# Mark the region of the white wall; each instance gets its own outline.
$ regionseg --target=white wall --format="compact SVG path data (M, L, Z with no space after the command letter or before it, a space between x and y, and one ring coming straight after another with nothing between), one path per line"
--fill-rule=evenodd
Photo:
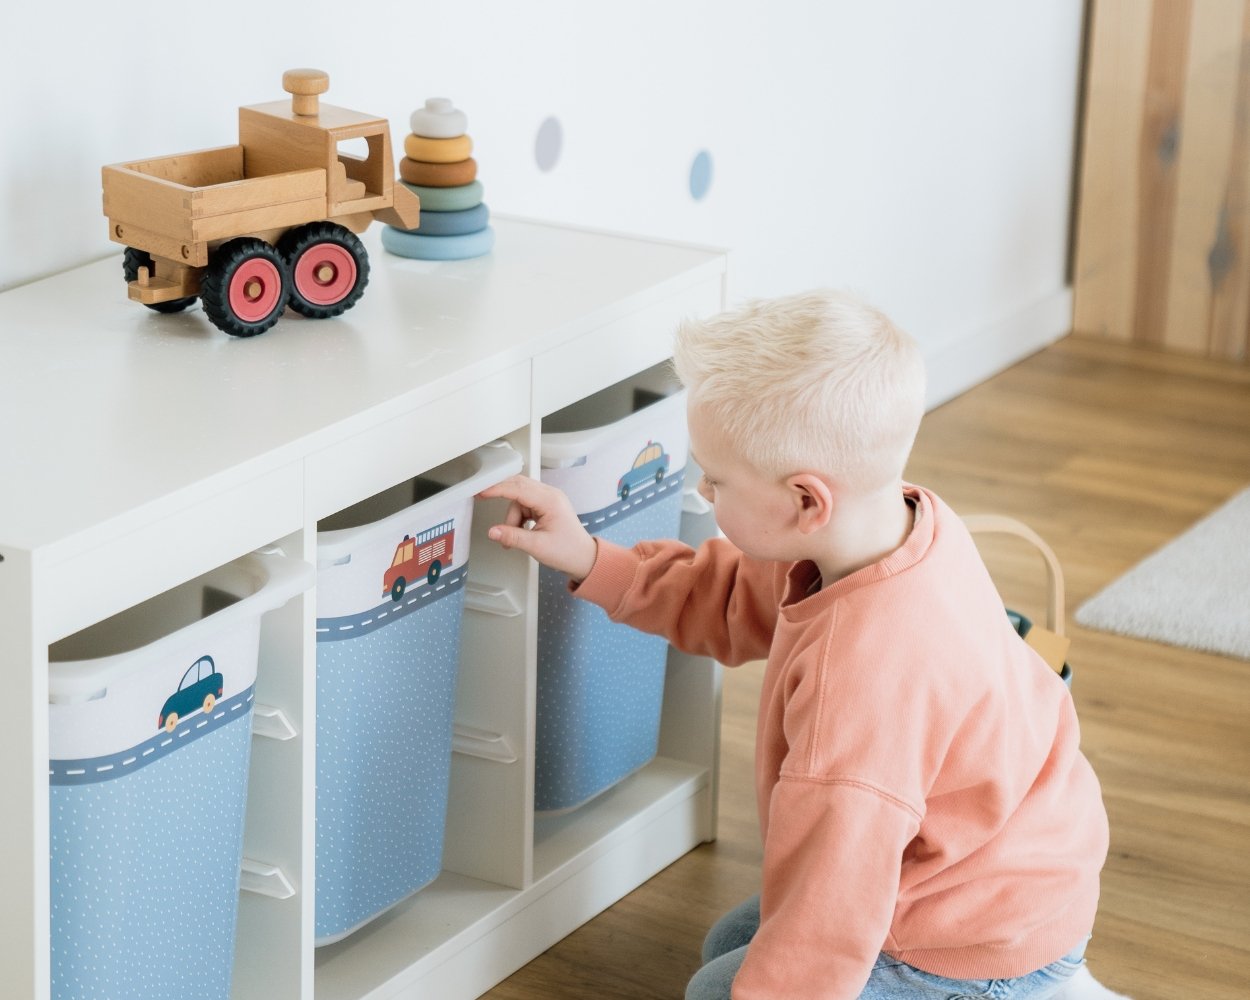
M1070 301L1065 275L1081 26L1081 0L873 0L634 0L627 4L562 0L426 2L422 0L154 2L10 5L0 26L0 289L115 252L99 208L101 164L235 142L236 107L281 97L281 70L311 64L331 73L330 102L390 118L396 143L403 141L409 111L428 96L447 95L466 111L488 203L493 210L733 248L732 296L768 295L823 284L855 288L888 310L920 339L930 360L932 401L944 399L1067 331ZM564 137L555 167L544 172L535 160L535 136L546 118L557 117ZM690 195L690 164L701 149L713 158L712 182L702 200Z

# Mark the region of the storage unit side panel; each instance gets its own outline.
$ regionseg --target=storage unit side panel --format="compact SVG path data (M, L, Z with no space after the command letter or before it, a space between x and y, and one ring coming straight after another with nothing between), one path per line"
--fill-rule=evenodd
M49 933L50 927L48 846L49 824L48 781L47 640L33 595L38 592L36 562L31 553L0 543L0 665L5 669L6 696L0 700L0 728L4 732L8 759L0 775L0 800L5 804L6 818L0 825L0 897L6 902L0 914L0 968L4 969L5 989L15 996L46 997L49 991L50 961Z
M313 947L305 930L314 920L315 739L314 643L307 641L314 628L315 592L309 589L262 619L244 842L244 866L249 869L240 891L232 997L236 1000L303 1000L312 990ZM306 530L291 534L276 543L286 554L315 565L314 533Z

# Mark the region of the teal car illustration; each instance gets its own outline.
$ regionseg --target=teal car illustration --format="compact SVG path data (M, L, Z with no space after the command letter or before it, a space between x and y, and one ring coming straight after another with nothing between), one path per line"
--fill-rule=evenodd
M618 480L617 494L623 502L634 489L649 482L661 483L667 473L670 461L670 457L659 443L649 441L639 452L631 468Z
M166 700L158 717L158 729L163 728L172 733L181 718L199 709L210 713L223 692L224 682L223 675L217 671L212 656L205 655L199 658L184 674L177 691Z

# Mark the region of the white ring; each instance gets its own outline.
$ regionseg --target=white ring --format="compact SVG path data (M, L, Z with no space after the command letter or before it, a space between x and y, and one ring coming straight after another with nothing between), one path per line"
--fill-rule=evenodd
M424 106L413 111L410 117L411 132L415 135L426 138L455 138L467 133L467 117L464 112L457 110L449 99L436 97L427 99Z

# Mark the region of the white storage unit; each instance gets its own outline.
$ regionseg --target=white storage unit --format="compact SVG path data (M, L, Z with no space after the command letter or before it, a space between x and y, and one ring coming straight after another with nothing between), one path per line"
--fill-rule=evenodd
M258 548L277 544L290 556L315 563L318 521L496 439L506 440L536 476L543 417L665 359L678 320L723 307L726 257L717 251L499 218L495 251L471 262L433 263L391 257L380 248L376 228L365 236L373 266L370 292L349 315L319 324L291 319L250 341L223 337L196 309L170 317L135 309L125 298L118 256L0 295L0 660L7 676L0 716L8 753L0 784L8 815L0 830L0 964L12 995L48 1000L50 976L48 669L51 644ZM315 949L316 589L265 616L257 678L233 997L272 1000L405 997L450 1000L474 997L701 841L714 837L720 679L709 661L670 654L658 754L647 766L573 814L535 819L533 807L538 576L535 564L482 538L499 506L474 518L473 586L465 609L443 864L435 881L342 942ZM683 524L693 538L710 530L707 516Z

